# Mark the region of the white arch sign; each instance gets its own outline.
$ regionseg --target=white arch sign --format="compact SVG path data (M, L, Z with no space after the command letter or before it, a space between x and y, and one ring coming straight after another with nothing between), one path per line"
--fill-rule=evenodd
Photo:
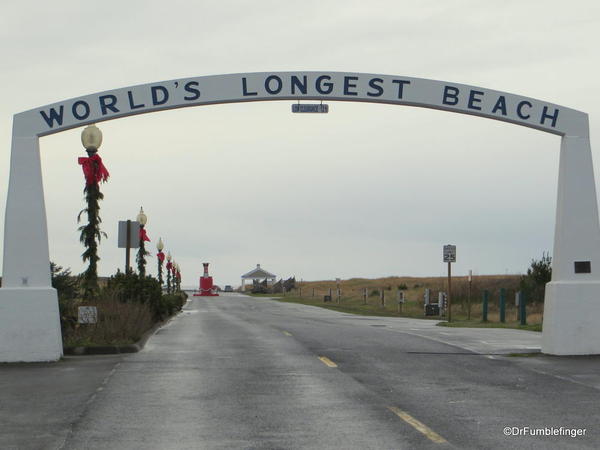
M546 290L542 352L553 354L600 354L600 329L595 322L600 313L600 231L587 114L555 104L513 94L462 84L400 76L359 73L325 72L264 72L192 77L122 88L71 99L19 113L14 116L9 185L5 216L3 268L3 285L0 289L0 361L46 361L59 359L63 355L56 293L50 282L48 241L39 152L39 138L72 128L127 116L177 108L225 103L277 100L330 100L380 103L424 107L490 118L533 128L561 136L560 160L553 260L553 277Z

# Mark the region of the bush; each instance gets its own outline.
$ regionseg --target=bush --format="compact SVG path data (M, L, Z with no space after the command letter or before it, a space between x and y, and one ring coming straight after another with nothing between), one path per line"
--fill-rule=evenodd
M152 311L148 304L134 303L125 303L115 298L100 296L92 302L73 301L64 304L63 316L61 317L64 347L85 346L120 345L136 343L146 331L150 329L155 322ZM98 322L94 324L77 324L78 306L96 306L98 310Z
M369 296L371 297L380 296L379 290L375 289L373 289L370 294Z
M163 320L181 308L185 300L186 296L182 293L167 295L162 295L162 288L158 280L150 276L141 277L135 273L125 274L121 272L116 272L118 273L109 279L106 286L102 291L102 296L115 298L124 303L139 303L148 305L153 313L154 319L158 321Z
M135 342L158 321L162 321L181 309L187 297L183 292L162 296L162 289L158 281L150 276L142 277L134 273L126 274L119 272L108 280L106 286L101 289L99 295L92 301L84 301L76 297L78 289L70 289L75 286L69 283L74 280L78 288L78 278L69 278L70 272L54 265L57 281L59 288L59 303L64 346L117 345ZM96 306L98 310L98 322L94 324L78 324L78 306Z
M72 275L69 268L64 269L51 261L50 265L51 279L52 287L56 289L59 303L59 312L61 323L61 328L63 336L73 330L77 325L77 311L76 306L78 303L77 298L79 291L79 278Z
M402 283L398 285L398 290L408 290L408 286L404 283ZM415 285L415 287L418 287L418 285Z
M52 287L56 289L59 300L70 300L77 297L79 290L79 279L71 274L70 268L64 269L51 261L50 266Z
M184 292L179 294L175 294L163 295L160 300L156 311L159 316L162 319L166 318L174 314L175 312L180 311L185 303L187 296Z
M542 258L538 261L532 258L531 266L527 269L527 274L522 276L520 282L520 288L525 294L529 302L544 302L545 288L546 283L550 282L552 273L551 260L550 254L543 253Z
M252 288L251 293L256 294L264 294L269 293L268 285L266 279L262 282L257 281L259 280L253 280L253 284Z

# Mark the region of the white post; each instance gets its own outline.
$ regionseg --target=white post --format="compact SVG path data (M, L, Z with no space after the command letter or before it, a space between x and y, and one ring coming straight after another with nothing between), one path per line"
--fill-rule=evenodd
M62 343L57 293L51 286L49 253L46 216L44 202L38 136L20 136L14 122L11 155L9 187L5 214L4 246L2 288L0 290L0 362L32 361L57 361L62 355Z
M542 343L542 352L550 354L559 355L600 354L600 328L597 324L597 319L600 315L600 227L589 137L564 136L561 143L554 245L552 281L546 285Z

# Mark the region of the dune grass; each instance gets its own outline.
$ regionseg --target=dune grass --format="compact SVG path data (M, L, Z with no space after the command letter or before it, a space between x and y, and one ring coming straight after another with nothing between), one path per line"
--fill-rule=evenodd
M280 301L299 303L355 314L378 316L423 318L435 320L446 320L438 316L424 317L424 290L429 287L431 302L437 302L438 292L447 290L447 277L386 277L377 279L354 278L340 281L339 286L341 296L337 295L338 284L334 280L297 282L297 288L284 296L280 294L265 294L259 295L274 298ZM452 277L452 322L449 326L519 328L540 331L543 313L543 304L527 304L527 326L520 327L517 317L517 309L514 302L515 294L519 287L520 275L487 275L474 277L471 286L471 320L468 320L468 280L464 277ZM499 293L501 288L506 289L506 323L499 323ZM488 306L488 322L482 323L482 295L484 290L488 290L490 294ZM400 312L398 308L398 290L404 291L405 301ZM324 302L324 296L330 293L331 288L332 302ZM384 297L383 303L381 297L382 290ZM365 289L367 294L365 299L364 295Z

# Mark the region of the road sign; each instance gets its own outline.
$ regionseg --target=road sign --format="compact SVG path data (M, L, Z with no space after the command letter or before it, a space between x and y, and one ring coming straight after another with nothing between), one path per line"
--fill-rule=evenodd
M444 245L443 250L443 262L451 263L452 262L456 262L456 246L454 245Z
M328 113L329 109L328 108L328 104L292 104L292 113Z
M140 226L139 222L135 221L130 221L130 248L139 248L139 236ZM127 221L119 221L118 226L118 248L127 248Z

